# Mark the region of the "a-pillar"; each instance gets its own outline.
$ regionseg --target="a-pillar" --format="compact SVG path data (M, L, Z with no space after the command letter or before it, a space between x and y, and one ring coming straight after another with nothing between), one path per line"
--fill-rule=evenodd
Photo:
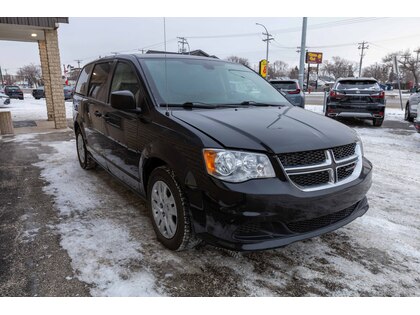
M56 29L54 30L45 30L45 40L38 41L39 50L41 62L42 75L44 82L44 87L47 109L47 120L54 121L56 129L67 128L62 78L61 71L61 67L57 31Z

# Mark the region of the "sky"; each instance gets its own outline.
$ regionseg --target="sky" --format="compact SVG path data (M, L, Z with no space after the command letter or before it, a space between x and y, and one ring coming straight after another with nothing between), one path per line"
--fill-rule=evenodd
M247 58L252 65L257 65L260 60L266 57L266 44L262 41L264 28L254 23L262 23L274 38L269 47L269 58L271 62L281 60L292 66L299 65L299 56L296 50L300 46L302 17L199 17L169 17L165 19L166 27L167 51L178 51L177 37L186 37L191 50L201 49L222 59L232 55ZM325 18L308 16L307 44L309 51L323 52L325 61L334 56L339 56L356 62L360 60L359 42L367 41L369 46L363 62L364 66L381 61L382 57L391 52L407 49L413 50L420 47L420 18L398 17L331 17ZM82 65L99 57L109 55L113 52L140 53L141 49L164 49L164 35L163 18L155 17L131 18L127 17L114 18L92 17L70 18L69 24L59 24L59 41L62 64L76 66L79 58ZM15 73L21 66L32 63L40 64L37 44L7 41L0 41L0 66L9 73Z

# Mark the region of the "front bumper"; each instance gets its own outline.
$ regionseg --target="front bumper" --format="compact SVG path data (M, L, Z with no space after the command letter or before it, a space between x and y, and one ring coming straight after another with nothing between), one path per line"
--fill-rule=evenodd
M363 168L359 177L352 182L345 185L317 191L305 192L298 189L288 182L277 179L252 180L244 183L236 184L229 184L216 181L217 189L207 192L201 192L201 197L197 196L198 192L190 193L189 199L195 201L190 204L191 213L195 231L199 237L214 245L232 250L247 251L254 251L282 247L294 242L317 236L335 230L361 216L368 210L368 204L365 196L371 185L371 176L372 164L367 160L363 158Z

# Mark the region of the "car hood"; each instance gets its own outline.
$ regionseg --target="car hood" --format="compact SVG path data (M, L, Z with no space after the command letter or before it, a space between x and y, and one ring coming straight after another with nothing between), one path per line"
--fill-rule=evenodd
M0 97L5 98L9 98L9 96L5 94L1 93L0 92Z
M230 148L263 151L274 153L281 153L303 151L328 148L348 144L357 140L357 135L352 129L330 118L294 106L284 106L280 107L267 107L227 108L204 110L176 110L172 112L173 116L194 127L220 143L225 147Z

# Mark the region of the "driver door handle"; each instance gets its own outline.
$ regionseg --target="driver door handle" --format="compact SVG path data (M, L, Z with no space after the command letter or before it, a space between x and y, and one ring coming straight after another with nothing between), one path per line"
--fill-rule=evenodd
M94 114L96 117L102 117L102 113L98 112L100 111L95 111Z

